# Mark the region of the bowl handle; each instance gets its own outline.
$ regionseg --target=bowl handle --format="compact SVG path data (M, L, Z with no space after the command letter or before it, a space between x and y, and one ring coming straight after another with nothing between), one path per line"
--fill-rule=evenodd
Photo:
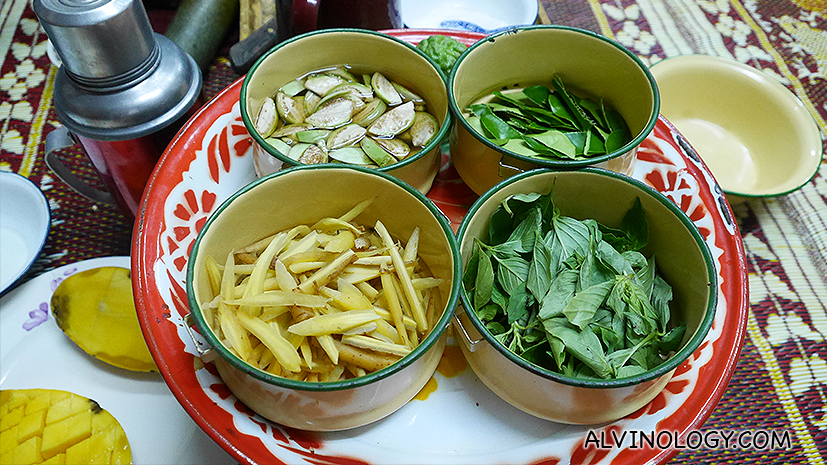
M67 128L64 126L51 131L46 135L45 146L44 159L47 166L58 178L79 194L94 202L102 203L115 206L117 203L110 193L90 186L78 177L62 162L58 156L57 151L77 145Z
M473 326L465 312L464 308L459 304L454 314L455 324L456 322L455 328L458 328L462 341L467 348L469 352L475 352L477 344L483 341L482 337Z
M525 172L525 169L514 166L508 164L504 162L505 155L502 155L498 163L499 166L498 171L498 176L502 179L504 179L512 176L518 174ZM514 171L510 174L504 174L503 171L504 169Z
M204 363L209 363L215 360L218 356L217 352L195 335L192 327L195 323L191 313L188 313L183 317L186 329L193 341L195 347L198 352L200 357ZM207 349L203 347L207 345Z

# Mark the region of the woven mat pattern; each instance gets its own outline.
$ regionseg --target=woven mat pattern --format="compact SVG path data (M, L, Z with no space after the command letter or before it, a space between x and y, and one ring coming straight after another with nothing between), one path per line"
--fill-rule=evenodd
M754 200L734 206L746 250L750 285L750 311L744 348L728 389L703 429L707 431L773 430L790 432L791 448L771 450L711 448L678 452L672 463L796 463L823 464L827 455L827 181L824 163L820 172L801 190L773 200ZM774 75L803 101L825 134L827 127L827 5L824 0L540 0L540 22L582 27L618 40L649 64L674 55L698 53L731 57ZM0 14L0 170L16 172L34 181L46 194L52 210L51 232L44 250L26 280L43 271L80 260L109 255L129 255L132 226L117 209L91 203L54 178L43 161L44 135L59 126L52 102L55 70L46 54L46 38L27 0L2 0ZM207 100L240 76L233 73L224 57L216 59L205 77L204 93ZM90 184L103 187L85 156L77 149L62 151L62 160Z

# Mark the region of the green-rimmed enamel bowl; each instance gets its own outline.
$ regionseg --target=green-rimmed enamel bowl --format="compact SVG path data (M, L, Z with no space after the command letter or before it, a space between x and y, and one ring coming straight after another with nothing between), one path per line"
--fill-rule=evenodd
M553 202L561 214L581 220L591 218L609 227L619 228L623 217L637 197L646 213L649 231L648 245L641 251L647 258L654 255L660 275L672 286L671 320L685 322L687 327L678 350L657 367L631 377L608 379L570 377L536 365L516 355L496 340L472 309L470 298L463 288L461 295L462 309L458 309L454 324L461 348L474 372L493 392L514 406L537 417L568 424L595 424L617 420L645 406L662 390L677 368L699 348L712 325L717 301L717 287L714 263L707 245L696 226L680 208L662 194L641 182L625 175L598 168L586 168L572 171L532 170L508 178L488 191L473 204L460 226L458 236L463 263L467 264L472 253L474 239L488 240L489 219L503 200L514 194L547 193L553 189Z
M244 78L240 95L240 108L243 121L254 141L253 147L256 172L261 176L283 168L302 164L283 153L267 142L254 128L253 121L266 97L273 97L281 86L311 72L345 65L360 73L380 72L389 79L415 92L425 100L429 111L438 121L438 131L423 148L393 164L376 169L401 179L423 193L429 192L441 162L440 141L447 136L452 121L449 109L445 77L434 62L411 44L385 33L358 29L326 29L299 35L276 46L258 60Z
M662 94L662 114L685 136L707 165L732 204L752 198L766 198L788 194L808 183L817 173L822 163L823 145L821 133L813 115L804 103L773 75L729 58L701 55L684 55L661 60L650 67Z
M236 397L260 415L282 425L306 430L323 431L343 430L368 424L391 414L414 397L432 376L442 355L447 337L446 332L458 300L460 263L457 242L448 222L433 203L418 191L388 174L356 166L309 165L283 170L257 179L227 199L207 220L193 245L187 269L187 295L194 324L210 348L219 375ZM199 308L212 298L205 266L205 256L226 257L229 252L296 225L311 225L326 217L339 217L361 201L375 197L374 201L353 222L371 226L380 219L394 238L407 238L417 225L421 231L418 255L435 277L443 280L439 288L442 309L432 329L414 350L392 365L364 376L336 382L311 382L291 380L269 374L244 362L230 351L217 339Z
M450 137L452 161L464 182L475 192L480 195L503 179L522 171L540 167L567 170L596 166L627 174L633 173L637 148L651 132L658 118L660 102L656 83L648 69L637 56L617 42L589 31L563 26L536 25L514 28L488 37L470 46L457 60L449 78L448 89L451 111L456 121ZM579 159L538 157L523 152L505 148L490 140L464 116L469 105L497 90L514 89L540 84L550 87L554 76L560 77L566 89L579 97L587 97L613 107L624 118L632 137L628 143L608 153Z

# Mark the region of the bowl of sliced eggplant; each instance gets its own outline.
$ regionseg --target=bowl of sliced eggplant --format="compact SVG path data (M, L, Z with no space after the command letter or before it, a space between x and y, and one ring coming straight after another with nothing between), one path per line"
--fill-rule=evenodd
M445 77L433 61L410 44L384 33L358 29L329 29L303 34L277 45L257 61L244 78L240 96L240 107L243 121L254 140L254 161L257 174L263 176L287 167L311 164L343 164L369 167L395 176L424 194L428 192L438 171L441 159L440 142L446 137L451 123Z
M493 35L470 46L456 61L448 83L451 110L457 122L449 140L452 160L459 175L470 188L480 195L502 180L518 173L538 167L565 170L595 166L626 174L633 172L637 148L651 132L658 118L660 102L655 80L640 59L619 43L593 32L565 26L536 25L515 28Z

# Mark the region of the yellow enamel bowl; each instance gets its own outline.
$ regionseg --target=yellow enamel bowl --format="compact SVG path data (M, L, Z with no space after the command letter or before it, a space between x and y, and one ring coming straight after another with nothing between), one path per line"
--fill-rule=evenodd
M351 66L354 71L364 73L379 71L389 79L415 92L425 100L429 111L437 120L439 127L437 132L421 150L391 165L375 169L390 174L406 182L422 193L428 192L438 171L441 161L440 141L448 134L451 122L444 76L433 61L413 46L399 39L380 32L355 29L330 29L306 33L281 43L257 60L244 79L240 93L240 108L243 121L254 140L253 151L256 173L262 176L283 168L302 164L267 143L254 128L253 121L266 97L273 97L281 86L309 73L344 65Z
M472 309L470 297L463 289L454 324L460 347L474 372L493 392L512 405L536 417L567 424L596 424L617 420L643 407L658 395L671 378L676 368L691 356L704 340L714 319L717 297L716 272L709 249L692 221L670 200L652 188L630 177L599 168L585 168L577 171L557 171L538 169L515 175L492 188L472 205L458 232L463 263L467 265L476 239L488 241L489 219L503 200L514 194L547 193L554 189L553 202L561 214L582 220L590 218L609 227L619 227L624 215L638 197L646 214L649 231L648 245L641 251L646 257L654 256L661 276L672 286L671 320L685 322L687 327L679 349L659 366L631 377L613 379L577 378L563 375L529 362L513 353L495 338Z
M817 125L811 113L799 99L773 76L731 59L700 55L684 55L663 60L650 67L661 93L661 112L686 138L706 164L731 202L739 202L748 198L777 196L791 192L803 186L814 176L820 166L823 154L822 139Z
M515 28L488 37L472 45L458 58L450 75L448 87L451 109L456 121L450 137L452 161L463 181L477 194L481 194L502 180L518 172L539 167L568 170L591 166L597 166L628 174L633 172L637 148L655 127L660 107L657 86L647 67L635 55L618 43L603 36L584 30L560 26L537 25ZM620 113L633 136L627 144L609 153L584 159L564 159L540 158L506 149L488 139L465 118L468 106L497 90L520 88L538 84L550 86L553 76L559 76L569 91L578 96L600 100Z
M198 235L190 255L187 279L188 301L195 326L211 349L208 355L201 355L205 362L212 358L220 376L235 396L258 414L276 423L304 430L323 431L343 430L368 424L391 414L413 398L433 375L444 349L447 328L458 300L459 287L458 276L460 264L456 239L448 222L433 203L416 190L387 174L354 166L308 165L279 171L256 180L225 201L207 221ZM417 225L421 228L418 256L430 269L433 276L443 280L439 288L438 316L431 330L414 350L392 365L364 376L333 382L312 382L292 380L270 374L246 363L219 341L200 310L212 295L205 266L205 257L226 257L228 253L277 232L299 225L311 225L323 218L341 216L362 200L375 198L371 205L353 220L356 224L373 226L380 218L393 238L408 238Z

